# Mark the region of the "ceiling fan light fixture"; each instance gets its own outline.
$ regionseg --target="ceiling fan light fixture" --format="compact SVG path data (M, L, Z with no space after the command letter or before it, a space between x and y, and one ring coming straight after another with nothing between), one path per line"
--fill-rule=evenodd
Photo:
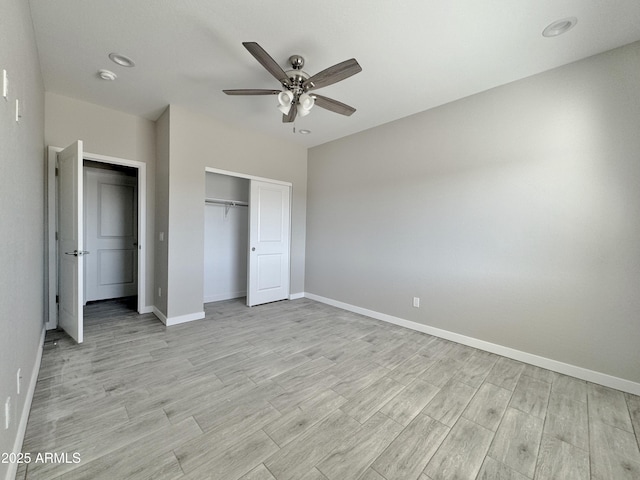
M297 107L299 116L304 116L309 115L310 111L314 104L314 98L306 93L300 95Z
M577 17L569 17L567 18L561 19L554 22L549 25L543 30L542 35L545 37L555 37L561 35L565 33L574 27L577 23Z
M284 115L288 115L291 108L293 102L294 96L292 92L288 90L284 90L278 94L278 100L279 104L278 108Z
M293 123L298 115L303 116L308 115L315 104L322 108L342 115L349 116L354 113L356 109L336 100L313 93L310 95L306 92L331 85L346 79L362 71L362 69L354 57L327 68L311 76L301 70L304 64L304 59L299 55L294 55L289 58L292 70L286 71L256 42L243 42L243 45L249 52L281 85L281 89L277 90L257 89L227 89L222 91L228 95L278 95L278 108L283 114L282 123ZM295 106L295 110L290 109Z

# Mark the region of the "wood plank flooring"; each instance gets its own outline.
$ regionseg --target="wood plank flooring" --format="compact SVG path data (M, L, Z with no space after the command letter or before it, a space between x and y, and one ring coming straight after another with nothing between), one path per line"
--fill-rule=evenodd
M17 479L292 480L551 480L640 480L640 398L301 298L247 309L241 299L205 305L206 319L167 328L152 315L138 315L120 301L100 302L86 307L85 343L77 346L62 332L49 332L22 451L31 453L32 463L19 465ZM36 462L37 454L58 454L56 461ZM72 454L78 453L81 461L74 463Z

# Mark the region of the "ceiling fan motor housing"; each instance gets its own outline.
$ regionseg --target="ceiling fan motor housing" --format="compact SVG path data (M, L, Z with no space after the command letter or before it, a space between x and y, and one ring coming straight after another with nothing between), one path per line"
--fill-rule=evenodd
M300 94L304 93L303 84L310 76L310 75L303 71L302 68L305 62L303 57L299 55L293 55L289 57L289 61L293 69L285 72L289 79L290 85L283 83L283 87L293 92L297 99Z
M304 65L305 61L303 57L299 55L293 55L289 57L289 61L292 66L294 70L301 70Z

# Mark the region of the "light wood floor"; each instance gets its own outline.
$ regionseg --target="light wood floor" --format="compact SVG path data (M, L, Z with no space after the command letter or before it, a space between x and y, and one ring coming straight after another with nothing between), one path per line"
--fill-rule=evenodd
M247 308L238 300L206 305L206 320L166 328L152 315L136 315L113 301L88 307L84 345L75 345L61 332L48 332L23 452L69 454L68 463L33 463L19 467L18 479L63 479L306 480L573 479L640 480L640 398L307 300L303 299ZM73 463L74 452L80 453L80 463Z

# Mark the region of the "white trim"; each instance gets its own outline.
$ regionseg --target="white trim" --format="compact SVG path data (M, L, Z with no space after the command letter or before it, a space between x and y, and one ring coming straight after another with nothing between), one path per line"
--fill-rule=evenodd
M167 317L155 306L152 307L152 312L162 323L166 325L167 323Z
M211 167L205 167L205 171L208 172L247 179L251 180L260 181L276 184L285 185L291 187L294 185L290 182L276 180L269 178L262 177L241 173L224 170Z
M319 302L386 322L438 337L533 365L588 381L636 395L640 395L640 383L635 382L584 368L493 343L411 321L359 307L321 296L305 292L305 297Z
M190 314L173 317L168 317L164 315L161 311L154 306L153 308L153 312L156 316L159 319L167 326L171 326L192 321L199 320L205 318L205 312L198 312Z
M142 162L86 152L83 152L83 159L99 162L136 168L138 172L138 243L139 247L138 256L138 299L137 312L142 313L148 313L152 312L152 307L146 305L146 249L147 245L146 238L147 215L146 206L147 182L146 164ZM49 146L48 151L47 179L48 233L48 312L46 326L47 330L57 328L57 308L55 299L58 290L57 281L57 244L55 237L57 220L55 166L57 153L63 150L59 147Z
M17 433L12 451L15 453L21 452L27 427L32 402L34 395L42 358L46 329L42 328L39 344L37 351L36 357L24 403L20 421L17 427ZM6 480L11 480L15 479L18 467L18 463L10 463L6 475Z
M48 306L45 327L48 331L57 327L57 305L56 301L57 289L57 243L55 238L57 221L56 191L57 187L55 172L56 166L56 153L62 150L50 146L48 147L47 180L47 241L48 252L47 256L48 274L48 282L47 286L48 296Z
M305 292L301 292L297 293L291 294L289 296L289 300L294 300L298 299L305 298Z

